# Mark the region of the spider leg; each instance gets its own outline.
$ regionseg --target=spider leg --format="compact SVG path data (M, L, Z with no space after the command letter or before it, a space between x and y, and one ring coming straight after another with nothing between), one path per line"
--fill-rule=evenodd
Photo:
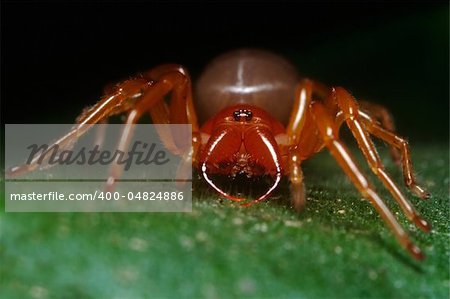
M302 135L304 126L309 123L307 110L312 100L313 95L325 99L329 91L329 88L318 82L307 79L300 82L296 88L294 105L287 128L286 133L288 137L288 144L282 146L288 146L288 160L287 160L290 184L291 200L295 209L298 211L302 210L306 202L305 193L304 178L301 166L302 157L300 153L305 151L306 146L302 146L300 151L298 147L300 140L316 140L315 136L311 135L312 138ZM306 145L314 145L314 142L302 142ZM304 130L308 132L311 130Z
M305 79L298 84L295 93L294 105L286 131L289 138L288 145L295 145L299 143L300 137L304 126L306 122L307 114L307 110L311 102L313 97L326 98L329 92L328 88L320 83L309 79Z
M197 156L199 152L201 144L201 139L197 117L193 103L192 90L192 86L189 73L185 67L175 64L163 64L144 73L144 77L152 81L159 81L161 77L170 73L177 73L182 74L184 78L181 83L174 86L169 107L165 101L158 101L149 111L151 117L154 123L169 124L192 124L192 147L183 149L179 154L181 158L180 164L177 173L177 178L182 178L186 177L187 172L191 171L193 163L197 164ZM173 134L177 132L170 131L166 126L157 126L158 133L166 148L175 153L180 151L178 146L173 143Z
M304 179L303 173L301 167L301 161L300 157L296 151L292 151L289 156L289 161L288 159L289 167L289 171L290 189L292 200L293 205L295 210L299 212L303 209L306 202L305 190Z
M423 259L424 256L420 249L411 241L405 231L398 222L392 213L373 188L369 182L361 171L352 157L350 152L338 137L338 128L333 118L324 105L318 102L311 103L311 111L314 117L318 130L324 141L325 145L341 167L361 194L371 202L383 219L392 230L400 244L413 256L418 260Z
M362 111L366 111L371 116L380 122L381 126L386 130L391 132L395 132L395 127L392 115L387 108L381 105L366 101L358 101L359 106ZM395 164L401 166L401 156L398 148L391 144L390 149L391 156Z
M424 231L429 232L431 228L430 224L421 217L414 208L410 201L406 198L386 172L373 143L364 124L360 119L359 114L359 109L355 99L343 88L337 88L333 90L337 103L341 110L345 118L347 125L352 133L364 155L373 173L380 179L402 209L409 220L415 223L415 225ZM369 121L365 122L369 125Z
M174 64L166 64L155 68L145 73L144 75L148 80L157 81L161 79L161 77L170 73L178 73L184 76L182 82L174 86L170 103L170 107L163 101L159 101L150 108L149 113L154 123L163 124L191 124L193 137L192 142L193 148L193 152L197 153L200 146L201 142L197 117L193 103L191 80L188 71L183 66ZM172 136L166 131L162 131L160 135L163 141L167 143L168 148L174 148L172 141ZM196 154L194 154L192 158L197 159Z
M430 194L424 188L417 184L413 169L410 150L408 144L406 140L391 132L385 129L372 120L369 116L363 113L359 113L362 121L366 128L370 133L386 142L397 149L401 151L401 164L405 183L408 188L415 194L422 199L426 199L430 197Z
M193 120L194 129L196 126L196 118L194 113L189 117L187 100L192 97L189 78L181 72L175 70L160 74L153 86L145 91L135 106L128 114L124 129L118 145L118 150L125 152L128 148L134 133L135 125L144 113L150 113L155 123L186 123ZM183 148L183 144L177 144L177 138L174 137L174 132L167 128L162 127L157 131L165 145L170 150L174 153L182 156L182 160L177 177L186 172L186 167L187 163L191 163L193 154L192 149ZM109 177L106 186L106 190L113 190L117 179L122 174L122 166L116 163L111 166ZM170 109L163 102L164 97L172 91L172 99ZM156 74L161 70L157 67L155 70Z
M153 109L158 109L156 105L150 109L151 116L158 119L157 123L167 123L168 120L171 123L187 123L192 124L192 132L198 132L199 130L197 116L194 108L192 94L192 87L190 77L187 69L180 65L172 64L165 64L150 70L144 74L144 77L152 81L159 81L163 77L171 73L175 74L179 74L182 78L179 84L174 85L171 102L170 103L170 113L163 113L160 118L157 113L152 112ZM165 106L166 111L169 111L165 102L162 101L157 104Z
M96 124L100 125L101 126L97 126L95 133L95 139L94 144L99 146L99 148L102 148L105 139L107 128L108 120L109 119L105 118L103 119Z
M95 124L101 122L111 116L128 110L130 105L129 103L144 90L149 87L152 83L142 78L134 78L123 82L116 85L114 89L110 88L110 93L105 94L94 106L84 109L80 115L76 118L76 123L69 132L52 143L47 150L38 155L28 164L24 164L10 168L6 172L6 176L10 177L22 175L34 171L41 164L49 159L48 153L56 146L60 149L68 149L72 147L75 142Z

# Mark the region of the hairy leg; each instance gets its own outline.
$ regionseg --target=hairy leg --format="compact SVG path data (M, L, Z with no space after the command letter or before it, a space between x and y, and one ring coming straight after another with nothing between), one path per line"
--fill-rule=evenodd
M423 254L419 248L410 240L407 234L398 222L392 213L376 192L364 175L360 170L349 151L338 137L338 129L334 119L325 106L318 102L311 103L311 111L314 117L318 129L324 141L325 145L355 186L364 197L369 200L376 209L386 223L392 230L400 244L413 256L417 259L423 259Z
M143 94L140 99L129 113L126 120L125 127L119 142L118 150L123 151L127 150L134 132L135 126L142 115L147 112L151 114L152 108L155 116L154 122L166 124L171 123L172 114L176 114L172 119L187 122L186 112L187 106L186 101L189 95L185 94L190 92L190 80L182 73L178 71L172 71L160 75L154 83L152 87L147 89ZM163 142L170 150L176 154L180 154L190 162L189 158L190 148L184 148L177 142L177 138L173 136L173 131L164 126L160 126L158 132ZM114 189L116 180L122 174L122 166L116 163L111 166L110 173L106 187L108 191ZM164 112L167 106L159 104L163 101L164 97L172 91L172 101L176 101L177 105L173 106L181 108L169 108L169 113ZM179 170L181 172L185 171L185 167L180 167ZM154 112L160 112L165 113L160 115ZM184 117L182 110L184 106ZM158 67L155 72L158 72ZM181 176L179 173L177 176Z
M358 101L360 109L368 113L372 117L379 122L384 129L391 132L395 132L395 127L392 115L387 108L381 105L374 103L366 101ZM391 156L393 160L396 164L400 166L401 160L400 151L394 146L390 147Z
M14 167L6 171L6 176L10 177L22 175L33 171L39 167L40 162L45 162L48 158L40 159L45 156L56 146L61 150L70 149L78 139L90 129L94 124L103 122L110 116L125 112L130 110L136 98L140 96L145 90L152 86L153 82L150 82L141 77L137 77L117 84L115 86L108 89L108 93L103 96L101 100L91 107L85 108L77 118L76 123L70 131L66 134L52 143L47 151L43 152L38 156L29 164L25 164Z
M360 119L358 105L355 99L344 89L338 87L332 92L345 118L347 125L355 138L369 165L374 174L380 179L402 209L409 220L415 223L416 226L426 232L430 231L431 227L417 212L411 203L403 194L386 172L375 147L370 137L366 127Z
M364 114L360 114L360 118L366 128L370 133L386 142L397 149L401 152L401 165L406 186L416 195L422 199L426 199L430 197L429 192L424 188L417 184L412 164L410 151L409 146L407 141L401 137L385 129L372 120L368 115Z
M192 129L190 133L192 135L192 147L187 148L182 144L177 144L176 140L186 140L191 137L180 135L189 133L170 130L168 127L157 127L159 136L165 145L172 153L176 153L181 156L180 164L177 173L177 178L186 177L188 171L191 171L193 163L196 166L199 151L201 146L201 140L196 112L193 104L192 87L190 76L186 68L180 65L174 64L164 64L147 72L143 75L149 80L154 81L159 81L164 76L171 73L179 73L185 77L179 83L174 86L171 97L170 106L163 100L159 101L152 106L149 111L151 117L154 123L163 124L192 124Z

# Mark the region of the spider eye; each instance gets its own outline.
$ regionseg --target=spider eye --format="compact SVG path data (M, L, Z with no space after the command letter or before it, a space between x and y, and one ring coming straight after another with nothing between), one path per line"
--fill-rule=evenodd
M245 121L249 121L252 119L253 115L251 110L244 109L241 109L234 111L233 116L236 122L237 121L243 121L242 119L243 117Z

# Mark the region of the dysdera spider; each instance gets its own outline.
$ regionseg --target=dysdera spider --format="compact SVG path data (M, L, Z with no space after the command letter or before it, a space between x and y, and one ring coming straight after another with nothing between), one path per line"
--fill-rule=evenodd
M340 87L331 88L312 80L300 78L292 65L281 57L267 51L244 49L227 53L213 60L200 77L196 86L195 95L201 128L195 111L190 77L184 66L172 64L161 65L131 79L119 83L109 89L98 103L82 112L73 131L58 140L55 144L64 144L75 140L93 124L105 121L110 116L127 112L126 124L129 129L124 131L119 144L119 149L126 150L133 127L144 114L149 113L154 123L180 123L192 125L192 149L183 158L184 163L193 163L208 184L224 197L234 201L244 200L228 193L216 185L210 175L219 174L232 176L243 174L249 177L267 175L273 177L273 184L261 195L249 203L257 203L269 197L284 175L289 177L292 201L295 208L299 211L305 203L305 195L301 163L326 147L363 197L369 200L395 235L401 245L416 259L423 259L423 253L409 238L407 234L361 171L352 155L339 137L339 128L345 122L352 133L373 173L379 178L402 209L408 219L426 233L432 228L417 212L386 172L372 141L370 134L390 144L393 158L402 168L406 185L414 194L424 199L429 197L428 193L416 183L407 141L395 134L391 116L384 107L366 102L357 102L348 91ZM170 133L160 132L161 139L172 152L178 153L182 152ZM34 170L36 164L18 166L8 171L9 177ZM113 164L107 184L111 188L120 174L120 167ZM171 94L169 106L163 99L167 94Z

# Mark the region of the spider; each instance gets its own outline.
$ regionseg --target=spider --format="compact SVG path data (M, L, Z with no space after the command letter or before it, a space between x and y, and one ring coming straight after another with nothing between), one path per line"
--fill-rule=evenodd
M339 136L339 128L345 123L349 128L372 171L389 191L408 219L424 232L430 232L431 225L417 213L414 207L386 172L370 136L374 136L390 144L393 159L402 168L405 184L414 194L423 199L429 198L429 193L416 183L407 141L396 134L390 113L382 106L370 102L358 101L343 87L329 87L317 81L301 79L292 65L282 57L268 51L255 49L241 49L226 53L213 60L200 76L193 93L190 76L184 66L173 64L160 65L135 77L109 87L99 102L81 113L73 130L54 143L63 145L74 141L94 124L106 121L110 116L126 113L126 126L119 143L119 150L125 150L128 146L133 127L144 114L149 113L154 123L192 124L192 148L182 156L182 163L193 163L206 182L222 196L247 206L267 199L278 185L283 176L289 177L292 203L297 210L301 210L305 203L305 191L301 163L326 147L362 196L372 204L392 231L401 245L415 258L419 260L424 258L422 251L414 244L363 173L350 152ZM242 173L248 177L269 176L274 180L263 194L249 202L242 203L244 199L230 194L218 186L213 179L214 175L224 175L232 177ZM170 132L158 132L165 146L174 153L181 155L183 151ZM7 173L9 177L32 171L37 167L36 163L11 168ZM121 173L120 167L116 164L111 166L107 187L112 188ZM170 102L163 101L170 94ZM198 112L194 108L194 97Z

